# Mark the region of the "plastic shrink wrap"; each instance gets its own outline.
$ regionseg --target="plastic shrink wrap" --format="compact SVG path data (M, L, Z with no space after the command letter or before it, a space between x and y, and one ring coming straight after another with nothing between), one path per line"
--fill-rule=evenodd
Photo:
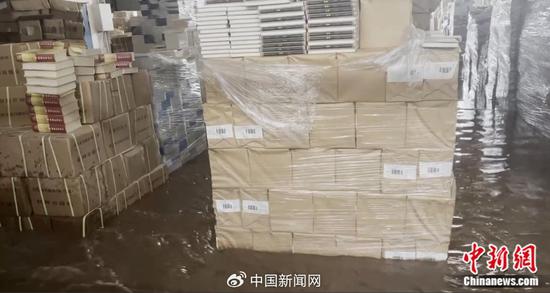
M178 168L184 163L200 154L207 149L205 128L203 119L200 83L197 68L196 60L193 54L185 50L163 51L151 53L137 58L140 66L149 70L153 87L153 111L156 130L159 138L161 153L170 173Z
M301 55L205 60L201 68L201 77L205 85L207 102L203 105L208 141L218 248L242 248L262 251L392 258L446 260L456 194L452 168L455 133L459 50L455 41L436 44L451 48L424 48L431 40L422 32L411 30L410 38L404 45L390 51L368 51L320 55Z

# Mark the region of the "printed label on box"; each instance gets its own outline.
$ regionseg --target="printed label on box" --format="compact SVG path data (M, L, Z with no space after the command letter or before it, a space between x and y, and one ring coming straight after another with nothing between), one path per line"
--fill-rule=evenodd
M389 67L387 71L387 82L421 82L423 79L423 70L422 66L418 65L406 66L408 65L395 65Z
M235 126L235 137L238 139L262 139L263 137L263 130L260 126L256 125L251 125L249 126Z
M414 260L415 258L415 252L399 251L393 251L389 250L391 251L385 251L384 254L384 258L393 259L410 260Z
M233 132L233 128L232 124L226 124L222 125L208 126L206 127L207 133L207 138L210 139L224 139L231 138L234 136Z
M264 215L268 215L269 213L269 205L268 201L258 201L244 200L242 201L243 207L243 212L246 213L257 214Z
M436 80L440 80L451 79L454 77L458 66L458 62L431 62L425 65L424 75L424 79Z
M223 213L232 213L239 212L241 211L240 206L240 202L239 198L234 200L215 200L216 204L216 208L218 212Z
M452 162L419 162L419 176L422 178L431 178L448 177L452 176L452 172L453 164Z
M416 169L417 171L416 165L404 165L388 164L384 164L384 178L393 179L411 180L415 180L416 178Z

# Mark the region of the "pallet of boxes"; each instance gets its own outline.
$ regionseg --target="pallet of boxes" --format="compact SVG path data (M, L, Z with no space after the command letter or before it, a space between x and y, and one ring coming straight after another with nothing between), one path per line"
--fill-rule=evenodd
M9 64L14 67L13 79L25 82L23 86L12 86L4 84L2 110L8 113L9 127L0 129L0 173L1 179L0 208L2 229L51 231L85 236L91 228L103 225L103 220L113 215L117 215L127 207L165 182L166 174L162 163L152 120L150 82L146 72L124 74L115 66L122 62L126 68L133 58L132 54L101 54L80 46L71 46L55 43L47 49L39 48L15 52L9 56ZM92 80L77 82L78 69L74 64L89 65L87 72L95 72Z
M443 43L419 37L404 43L400 38L410 23L411 3L405 0L361 0L361 50L329 48L323 54L233 58L211 58L204 62L204 80L207 99L203 106L208 138L214 208L216 215L216 236L218 249L237 248L273 252L300 253L334 256L341 255L382 258L446 260L449 245L455 198L455 185L452 167L454 154L459 53L456 42ZM295 121L303 121L306 131L293 133ZM393 31L384 32L388 21L392 21ZM258 8L265 11L284 6ZM421 39L425 45L415 47Z

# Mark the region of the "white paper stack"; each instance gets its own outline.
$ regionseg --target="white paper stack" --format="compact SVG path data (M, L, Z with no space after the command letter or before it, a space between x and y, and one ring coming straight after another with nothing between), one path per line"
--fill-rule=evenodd
M353 52L357 50L359 39L359 5L357 0L305 0L306 8L306 14L308 25L308 31L307 35L308 43L308 50L309 54L315 54L341 52Z
M262 55L267 56L297 54L306 54L306 21L304 13L304 5L303 1L297 1L293 2L287 1L287 3L271 5L263 5L259 7L262 35Z
M214 4L198 7L198 11L196 16L200 42L201 52L204 58L225 57L230 57L230 44L227 8L225 5L221 5L214 3Z
M262 44L261 39L260 14L257 6L237 6L237 7L228 7L228 16L230 31L231 57L261 56L261 52Z

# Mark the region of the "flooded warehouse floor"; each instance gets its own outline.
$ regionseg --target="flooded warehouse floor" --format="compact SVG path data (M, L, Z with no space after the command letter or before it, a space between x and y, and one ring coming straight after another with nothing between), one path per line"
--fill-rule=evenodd
M208 156L206 152L172 175L167 185L137 203L85 239L65 239L58 235L44 235L33 233L0 233L0 291L177 291L204 292L236 291L227 287L226 280L230 274L244 271L249 275L270 273L283 274L321 274L321 288L303 289L307 291L464 291L462 277L469 274L468 267L462 260L462 254L474 240L484 246L490 244L505 245L511 249L517 244L533 243L537 245L537 261L540 286L530 291L549 291L550 277L550 143L531 139L521 122L511 122L496 111L460 110L458 119L455 167L458 189L450 252L447 262L400 261L345 257L327 257L304 255L274 254L240 250L216 251L214 244L214 215L211 206ZM249 284L240 288L243 292L260 290ZM499 288L479 291L488 292Z

